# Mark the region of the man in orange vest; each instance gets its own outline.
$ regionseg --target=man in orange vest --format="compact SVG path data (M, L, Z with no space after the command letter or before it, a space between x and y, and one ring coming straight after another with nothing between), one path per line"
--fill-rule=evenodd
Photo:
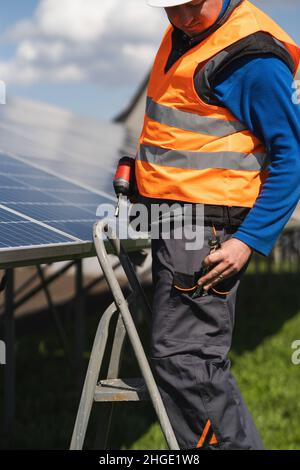
M247 0L147 0L151 7L164 7L171 24L164 35L154 63L148 87L146 112L135 163L136 178L140 201L150 207L157 203L189 205L194 209L200 205L204 212L204 246L195 250L187 250L185 234L179 240L171 229L170 236L152 239L153 275L154 291L150 360L169 417L181 449L263 449L261 439L230 370L228 355L231 345L237 289L254 250L267 256L300 198L300 109L292 102L292 84L300 61L300 50L291 38L269 17ZM210 238L221 242L221 247L210 253Z

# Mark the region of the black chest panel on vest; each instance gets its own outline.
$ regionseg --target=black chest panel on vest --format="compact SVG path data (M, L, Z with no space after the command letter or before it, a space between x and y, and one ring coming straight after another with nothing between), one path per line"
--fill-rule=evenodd
M193 37L189 37L181 30L177 28L173 25L172 40L172 49L167 61L165 68L165 72L166 74L169 70L178 59L188 51L208 37L226 22L237 6L238 6L245 0L230 0L226 10L220 18L210 27L206 30L200 33Z
M200 64L195 73L194 80L196 90L201 99L207 103L213 105L221 106L214 94L213 88L215 80L220 72L224 71L229 66L238 59L248 56L255 56L262 57L270 54L282 60L289 68L294 75L295 69L294 62L290 54L284 45L279 41L267 33L259 31L240 40L218 53L204 65Z

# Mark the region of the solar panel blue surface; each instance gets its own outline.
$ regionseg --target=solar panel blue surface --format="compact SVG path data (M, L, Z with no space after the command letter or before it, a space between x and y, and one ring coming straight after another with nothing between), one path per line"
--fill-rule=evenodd
M6 106L0 107L0 207L15 212L26 223L15 225L24 231L24 237L20 231L20 245L16 246L14 242L9 247L10 232L4 236L4 228L0 234L0 268L51 261L95 255L92 239L92 227L96 219L96 208L103 202L116 202L112 182L117 162L127 135L126 128L123 124L97 121L80 117L61 109L43 104L8 96ZM25 228L33 225L38 236L28 239ZM129 249L136 249L138 242L126 244ZM50 230L53 234L51 240L46 234ZM40 237L41 231L45 234L45 238Z
M72 245L92 242L92 226L97 219L96 212L99 205L103 203L113 202L112 198L106 197L31 165L17 158L0 154L0 262L2 252L8 249L24 247L31 249L43 246L54 245Z
M15 155L22 158L24 162L37 165L44 170L63 178L70 178L75 182L97 192L100 188L107 195L114 196L114 191L111 184L119 154L126 136L125 125L108 122L104 122L83 118L61 109L42 103L33 102L19 98L8 96L6 106L0 106L0 153L7 155ZM12 163L8 160L8 164Z
M70 243L72 240L68 237L55 232L45 227L29 221L19 216L0 208L0 248L5 249L9 248L39 245L63 243Z

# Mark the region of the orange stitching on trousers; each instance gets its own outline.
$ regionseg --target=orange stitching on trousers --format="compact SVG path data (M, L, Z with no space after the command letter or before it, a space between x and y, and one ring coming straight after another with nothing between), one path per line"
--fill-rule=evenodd
M211 423L210 419L208 419L201 436L196 447L196 448L200 448L202 447L204 443L210 428L211 424ZM209 442L210 445L213 445L218 444L218 441L215 434L214 432Z

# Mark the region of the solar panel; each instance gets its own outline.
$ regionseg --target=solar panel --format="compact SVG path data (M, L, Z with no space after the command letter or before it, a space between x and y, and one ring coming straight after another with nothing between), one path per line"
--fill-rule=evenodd
M30 164L37 165L43 169L66 179L70 178L77 183L96 191L100 189L106 194L114 196L113 188L111 184L119 154L125 138L125 126L108 122L101 122L76 116L70 112L45 104L8 96L6 106L0 106L0 151L6 155L16 155L21 157Z
M97 218L96 210L100 203L116 202L112 182L114 173L126 135L127 125L97 121L76 116L67 111L45 104L8 96L6 105L0 107L0 205L2 217L0 219L0 268L64 260L95 255L92 237L92 227ZM129 250L147 247L145 240L125 240L125 245ZM9 217L18 217L11 221Z
M18 157L0 154L0 267L11 263L20 265L42 259L68 258L80 253L93 254L92 239L92 226L97 219L96 212L97 208L100 204L116 201L111 196L93 191L67 180L52 174L24 161Z
M92 235L92 228L97 219L96 210L101 203L116 202L112 182L116 165L125 135L125 127L117 124L103 123L79 118L68 112L45 105L24 100L7 98L7 105L0 108L0 268L9 268L82 258L96 255ZM11 356L9 363L10 372L6 375L5 388L5 410L8 410L8 421L13 415L14 375L12 355L14 338L12 334L13 310L9 301L6 313L6 339ZM80 338L83 312L79 301L79 308L75 316L75 325L76 337ZM145 246L145 240L124 240L126 248L135 250ZM7 291L7 298L11 298L13 286L8 272ZM76 284L80 281L81 271L77 270ZM78 349L77 356L81 358L80 344L78 339L77 344Z

